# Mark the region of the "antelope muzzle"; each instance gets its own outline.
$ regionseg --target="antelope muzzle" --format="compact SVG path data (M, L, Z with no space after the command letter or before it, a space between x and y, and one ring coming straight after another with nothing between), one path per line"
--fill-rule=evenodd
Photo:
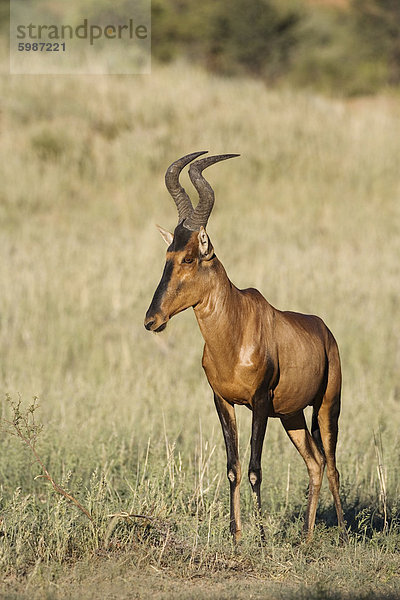
M173 268L173 262L167 259L160 282L155 292L151 303L145 317L144 325L147 330L156 332L157 333L163 331L166 327L169 317L169 316L164 313L162 309L162 302L168 289L172 274Z

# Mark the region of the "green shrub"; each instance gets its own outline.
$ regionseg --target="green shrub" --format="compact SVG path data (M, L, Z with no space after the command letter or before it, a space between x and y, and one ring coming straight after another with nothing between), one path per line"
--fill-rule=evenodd
M386 80L388 84L396 85L400 85L400 3L396 0L353 0L353 7L355 27L357 33L357 37L363 41L361 51L366 62L373 64L379 61L384 62L387 68Z
M206 0L200 4L195 5L189 0L154 0L153 5L153 26L152 30L153 52L156 58L167 61L182 53L202 62L215 71L231 74L239 73L245 71L270 78L275 78L286 73L291 54L296 45L296 28L300 19L300 12L293 10L278 10L274 3L267 0L251 0L247 2L240 0L231 0L228 10L224 0Z

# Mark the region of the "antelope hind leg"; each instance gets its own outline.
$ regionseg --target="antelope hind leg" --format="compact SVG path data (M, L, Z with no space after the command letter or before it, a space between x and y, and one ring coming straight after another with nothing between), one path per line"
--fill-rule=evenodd
M325 460L313 438L308 431L303 412L286 418L282 418L281 421L289 437L302 457L306 464L309 476L309 487L308 502L304 526L307 541L311 540L315 523L316 512L320 490L322 482Z

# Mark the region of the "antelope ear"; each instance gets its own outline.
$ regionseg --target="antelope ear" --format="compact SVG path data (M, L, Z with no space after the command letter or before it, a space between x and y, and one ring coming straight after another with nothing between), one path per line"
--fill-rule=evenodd
M202 225L198 234L199 246L199 252L202 259L206 260L210 259L213 254L213 248L209 238L204 227Z
M167 230L163 228L157 224L156 226L162 237L168 246L169 246L172 244L174 237L172 233Z

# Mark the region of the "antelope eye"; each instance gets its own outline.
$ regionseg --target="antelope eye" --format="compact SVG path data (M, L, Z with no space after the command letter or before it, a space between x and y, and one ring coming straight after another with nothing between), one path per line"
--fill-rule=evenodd
M194 259L189 257L185 257L182 262L186 264L188 264L193 263Z

